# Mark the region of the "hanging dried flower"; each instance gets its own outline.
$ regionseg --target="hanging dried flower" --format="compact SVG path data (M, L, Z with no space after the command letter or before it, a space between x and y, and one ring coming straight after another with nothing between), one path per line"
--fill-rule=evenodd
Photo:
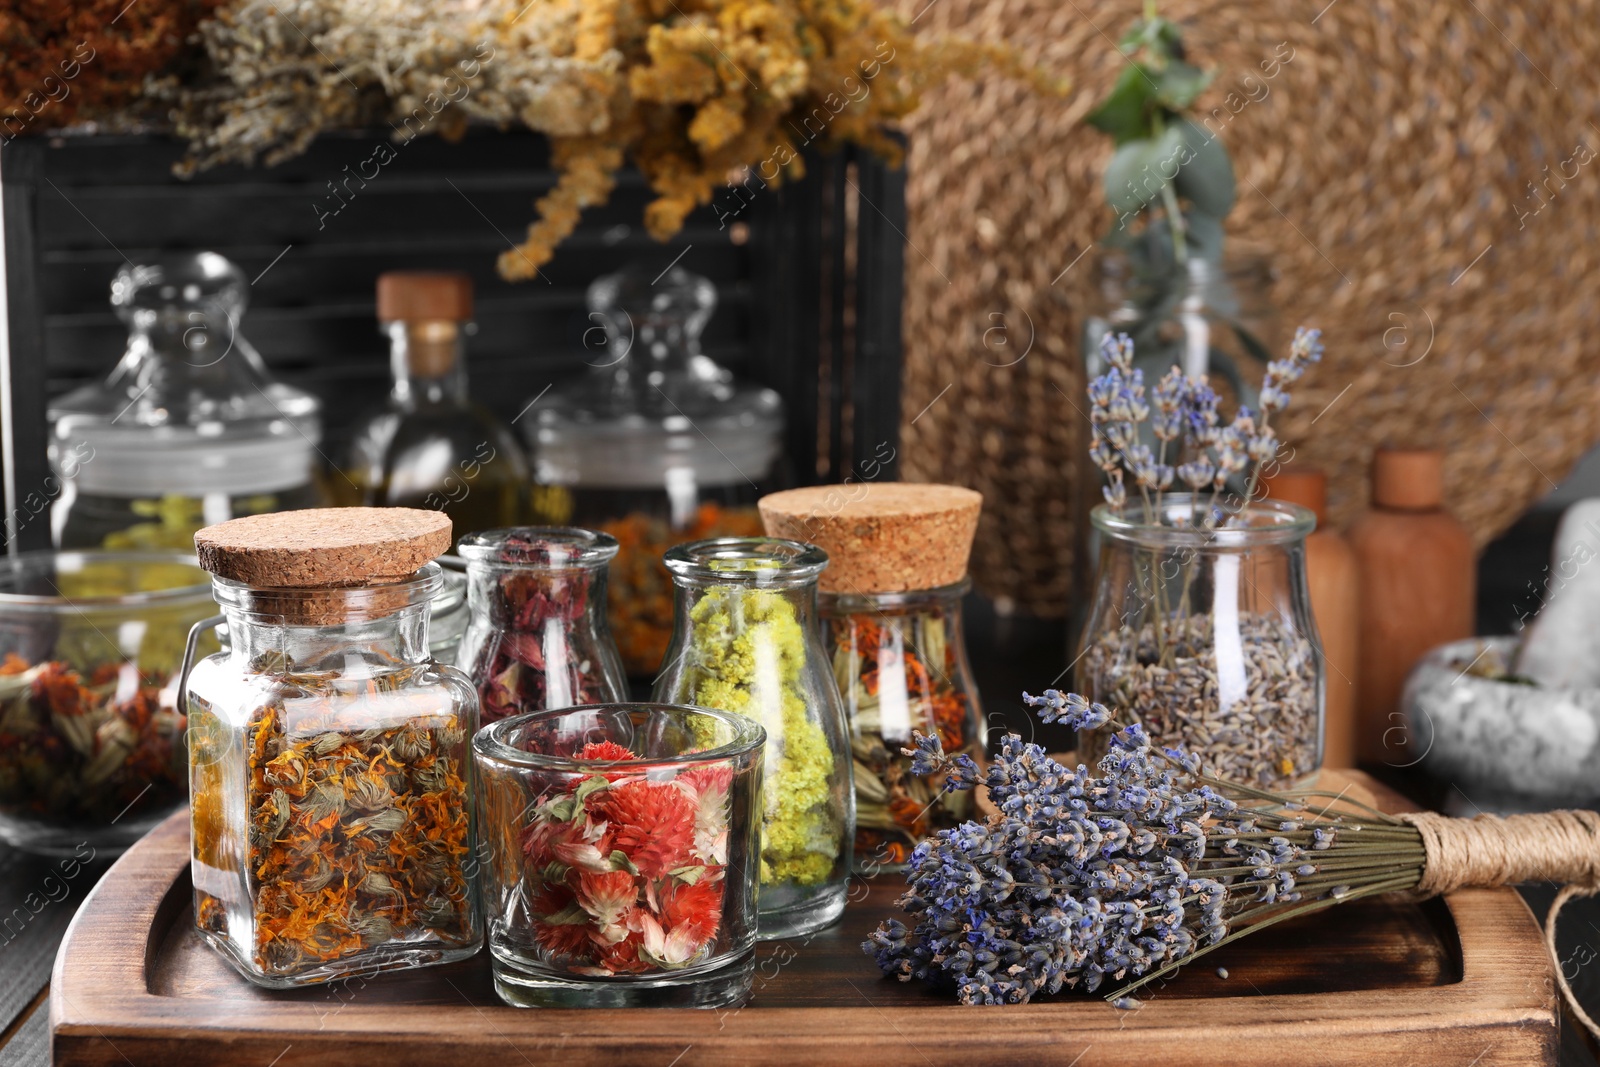
M959 42L920 43L902 21L865 0L461 0L444 4L405 0L234 0L201 28L211 76L182 92L177 111L179 132L191 140L191 168L228 161L273 163L300 152L323 130L385 121L402 141L423 131L457 136L470 121L524 126L549 136L558 183L537 202L538 216L522 244L500 256L500 271L508 279L531 278L576 227L583 209L606 201L625 160L642 170L654 194L643 221L651 234L662 240L680 229L686 216L740 174L740 199L802 173L801 153L809 146L853 142L896 157L884 126L914 110L921 91L947 77L993 67L1053 92L1062 89L1002 47Z
M65 5L56 0L0 0L0 140L62 126L79 119L98 117L135 99L148 75L160 70L177 58L199 21L223 0L81 0Z

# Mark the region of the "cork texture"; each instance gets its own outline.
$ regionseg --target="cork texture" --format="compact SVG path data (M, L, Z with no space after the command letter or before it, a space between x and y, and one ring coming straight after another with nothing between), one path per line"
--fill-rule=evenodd
M303 510L243 517L204 528L196 533L195 542L200 565L211 573L260 589L340 588L400 581L449 549L452 540L450 519L443 513L422 509L353 507Z
M983 499L979 492L951 485L904 483L864 483L860 484L809 487L767 495L758 506L768 535L817 544L828 552L830 563L818 582L824 592L847 593L895 592L935 588L956 582L965 576Z

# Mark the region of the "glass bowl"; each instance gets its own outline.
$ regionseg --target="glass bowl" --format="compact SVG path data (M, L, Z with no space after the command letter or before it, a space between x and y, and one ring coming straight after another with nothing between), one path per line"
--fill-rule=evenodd
M215 613L208 577L190 556L174 553L40 551L0 560L0 839L24 851L50 855L81 855L85 846L100 855L119 853L183 803L186 797L185 717L175 709L176 685L190 625Z
M719 1007L741 1002L750 991L754 967L763 727L744 716L684 706L640 703L591 705L511 717L483 727L475 737L482 887L496 991L514 1007Z

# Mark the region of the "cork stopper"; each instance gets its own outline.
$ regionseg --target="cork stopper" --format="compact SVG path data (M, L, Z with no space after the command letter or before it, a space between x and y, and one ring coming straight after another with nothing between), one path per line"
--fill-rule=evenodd
M1415 511L1439 509L1444 503L1443 453L1437 450L1381 448L1374 454L1371 475L1371 498L1374 506Z
M380 275L377 281L377 317L381 322L446 320L459 323L471 320L473 315L473 288L471 278L463 273L392 271Z
M1313 468L1289 469L1281 467L1264 481L1266 499L1299 505L1312 511L1316 516L1319 528L1325 524L1327 488L1327 477L1324 471Z
M443 512L406 508L355 507L311 509L241 517L201 529L194 537L200 564L208 572L259 589L345 588L393 582L408 578L432 559L448 551L451 543L451 521Z
M815 486L772 494L760 499L759 508L768 535L808 542L825 549L831 562L818 581L821 591L837 593L876 593L931 589L951 584L964 578L982 503L980 492L949 485L900 483L866 483L854 485Z

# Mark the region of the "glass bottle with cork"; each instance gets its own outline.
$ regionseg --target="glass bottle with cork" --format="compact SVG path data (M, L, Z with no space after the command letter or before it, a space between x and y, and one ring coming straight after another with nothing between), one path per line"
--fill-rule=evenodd
M189 717L194 920L202 937L247 979L269 988L286 988L383 970L455 961L476 953L482 930L474 884L471 738L478 724L477 694L465 674L433 660L428 650L428 606L441 585L436 557L451 546L449 518L419 509L339 508L246 517L200 530L195 543L228 626L229 648L186 668L179 698ZM199 632L217 619L197 624L190 638L190 655Z
M938 735L945 753L984 758L987 728L964 646L962 600L970 585L966 569L983 499L980 493L956 486L894 483L866 483L796 489L763 497L761 515L770 535L808 542L825 549L831 564L819 579L819 604L825 647L849 720L856 813L853 864L859 874L900 870L921 840L971 817L972 793L944 790L942 779L913 775L904 750L913 746L915 734Z
M321 434L319 401L310 394L272 379L259 355L239 331L249 286L239 267L217 253L176 254L124 266L112 280L111 304L130 329L124 355L107 378L72 391L50 405L50 460L62 487L52 511L53 538L59 547L190 551L195 529L241 515L314 506L322 501L316 485L316 450Z
M464 274L397 271L380 275L377 285L377 314L391 345L392 390L384 411L366 423L352 444L344 478L334 476L335 490L343 490L349 503L425 508L449 514L458 537L484 529L515 525L523 520L529 484L528 460L514 435L494 414L468 398L463 339L472 332L473 294L471 279Z

